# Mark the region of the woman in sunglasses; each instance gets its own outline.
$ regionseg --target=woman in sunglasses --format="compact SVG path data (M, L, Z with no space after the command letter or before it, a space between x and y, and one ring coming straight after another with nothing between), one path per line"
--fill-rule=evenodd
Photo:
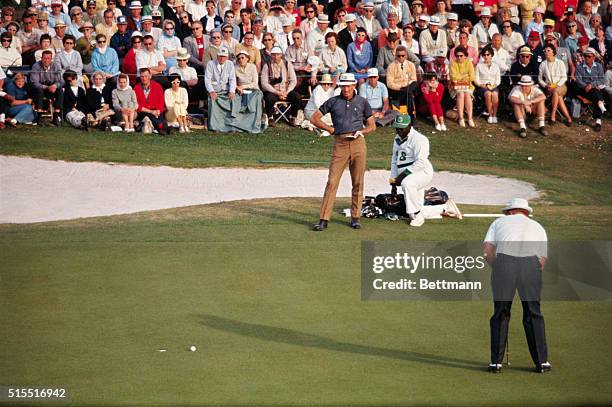
M477 90L484 100L488 116L488 124L497 124L497 112L499 104L499 93L498 88L501 82L501 74L499 65L493 62L494 49L490 46L486 46L481 52L482 61L476 67L474 82L478 88Z
M187 91L185 88L181 87L181 78L179 74L175 73L170 75L170 80L171 88L165 90L164 94L164 98L166 109L166 118L169 123L178 123L180 133L190 133L191 131L188 124L187 117L187 109L189 102Z

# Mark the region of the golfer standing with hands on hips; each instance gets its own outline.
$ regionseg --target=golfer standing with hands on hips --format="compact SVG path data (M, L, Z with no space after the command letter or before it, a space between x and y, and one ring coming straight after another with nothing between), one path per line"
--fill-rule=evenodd
M312 227L314 231L321 231L326 228L332 212L337 191L342 174L348 162L352 184L351 227L356 230L361 228L360 220L363 195L363 187L367 150L364 136L376 129L374 117L370 106L365 98L359 96L355 94L356 81L353 73L345 73L340 76L338 84L341 88L341 94L327 100L311 117L311 123L334 136L334 143L327 184L325 190L320 213L320 221ZM324 123L320 118L327 113L331 114L333 127Z
M529 351L536 368L536 372L543 373L550 371L552 367L548 361L544 319L540 309L540 295L542 287L542 272L547 259L547 235L543 227L537 222L528 217L533 211L525 199L514 198L502 210L505 216L495 220L490 226L484 240L484 256L493 269L491 278L494 303L494 313L490 320L491 340L491 360L488 371L500 374L506 345L512 302L517 288L523 308L523 323Z

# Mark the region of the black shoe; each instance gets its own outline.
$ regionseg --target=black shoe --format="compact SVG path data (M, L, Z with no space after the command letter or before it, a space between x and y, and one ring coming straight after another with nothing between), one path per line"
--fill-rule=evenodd
M526 128L521 128L519 131L518 136L521 138L526 138L527 136L527 132Z
M489 364L488 368L488 372L493 373L501 373L502 369L502 364Z
M327 220L320 219L318 223L314 225L312 230L315 231L322 231L327 228L328 222Z
M600 123L596 123L594 129L596 132L600 132L602 127Z
M55 115L52 120L52 124L56 126L56 127L60 127L62 124L62 120L60 116L59 115Z
M548 133L544 126L541 126L539 129L540 134L543 136L548 136Z
M361 227L360 221L359 218L351 218L351 222L350 224L351 228L356 229L360 229Z
M550 363L549 362L545 362L541 364L537 366L536 365L535 371L538 373L546 373L551 371L552 367Z

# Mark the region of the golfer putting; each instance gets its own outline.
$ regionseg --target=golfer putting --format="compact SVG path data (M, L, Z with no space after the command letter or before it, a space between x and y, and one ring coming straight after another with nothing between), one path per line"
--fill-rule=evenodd
M523 307L523 323L529 351L535 366L536 372L543 373L550 371L551 366L548 360L544 318L540 310L540 297L542 286L542 272L547 259L547 235L543 227L537 222L528 217L533 212L526 199L514 198L502 210L505 216L497 219L490 225L484 240L484 256L493 269L491 279L494 303L494 313L490 320L491 340L491 360L488 370L492 373L500 373L506 347L512 302L517 288Z
M354 75L350 73L341 74L338 84L341 88L341 94L326 101L311 117L311 122L320 129L327 131L334 136L334 143L327 182L320 211L320 221L312 227L314 231L322 231L326 229L332 212L340 180L344 170L348 164L351 176L352 185L351 226L355 230L361 228L360 220L367 149L364 136L376 130L374 118L372 111L366 99L355 94L356 81ZM331 114L333 127L324 123L322 118L327 113Z

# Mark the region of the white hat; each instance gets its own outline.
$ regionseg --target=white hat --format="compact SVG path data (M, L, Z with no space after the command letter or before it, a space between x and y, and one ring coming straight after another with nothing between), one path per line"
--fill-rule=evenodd
M356 21L356 17L355 14L351 13L347 13L345 17L345 22L349 22Z
M441 48L439 48L434 52L434 56L437 57L442 57L446 58L446 50Z
M533 210L529 205L527 200L522 198L513 198L507 205L506 207L502 208L502 212L505 212L512 209L522 209L528 211L530 215L533 211Z
M518 85L527 86L534 85L534 82L530 75L523 75L518 83Z
M440 20L438 16L431 16L429 19L429 24L435 26L440 26Z
M217 56L223 56L228 57L229 55L229 51L227 47L220 47L218 51Z
M344 73L340 75L340 78L338 84L340 86L355 85L357 82L353 73Z
M250 54L244 49L240 51L236 54L236 58L237 57L241 55L244 55L248 57L250 60Z
M283 53L282 49L278 46L274 46L271 50L270 53L273 54L283 54Z
M488 7L484 7L481 9L481 13L480 15L481 17L486 16L491 17L491 9Z
M332 78L330 74L323 74L320 81L319 79L319 83L322 84L332 84L333 82Z
M421 21L429 22L430 21L430 17L428 15L424 14L422 14L419 18L420 22Z
M190 57L190 55L187 49L185 48L179 48L177 51L177 60L188 60Z
M545 9L543 7L539 6L535 8L533 12L536 13L544 14L545 13Z
M377 68L371 68L367 70L367 77L377 77L379 76Z
M452 13L452 12L447 14L447 20L458 20L458 15L456 13Z
M152 20L153 20L151 15L145 15L141 17L141 22L149 21L152 22Z
M288 26L292 26L293 24L293 23L292 19L286 16L282 16L284 17L281 17L281 23L283 27Z
M142 33L138 31L134 31L131 35L130 39L131 38L139 37L142 38L143 36L143 34Z
M595 56L599 55L597 51L593 48L592 47L588 47L584 52L583 50L583 54L588 54L595 55Z
M362 3L362 7L365 8L374 8L374 2L370 0L366 0L366 1Z
M324 14L319 14L317 17L317 22L320 23L325 23L329 24L329 19L328 15Z
M136 0L134 1L132 1L129 6L129 9L141 9L143 8L140 1Z

